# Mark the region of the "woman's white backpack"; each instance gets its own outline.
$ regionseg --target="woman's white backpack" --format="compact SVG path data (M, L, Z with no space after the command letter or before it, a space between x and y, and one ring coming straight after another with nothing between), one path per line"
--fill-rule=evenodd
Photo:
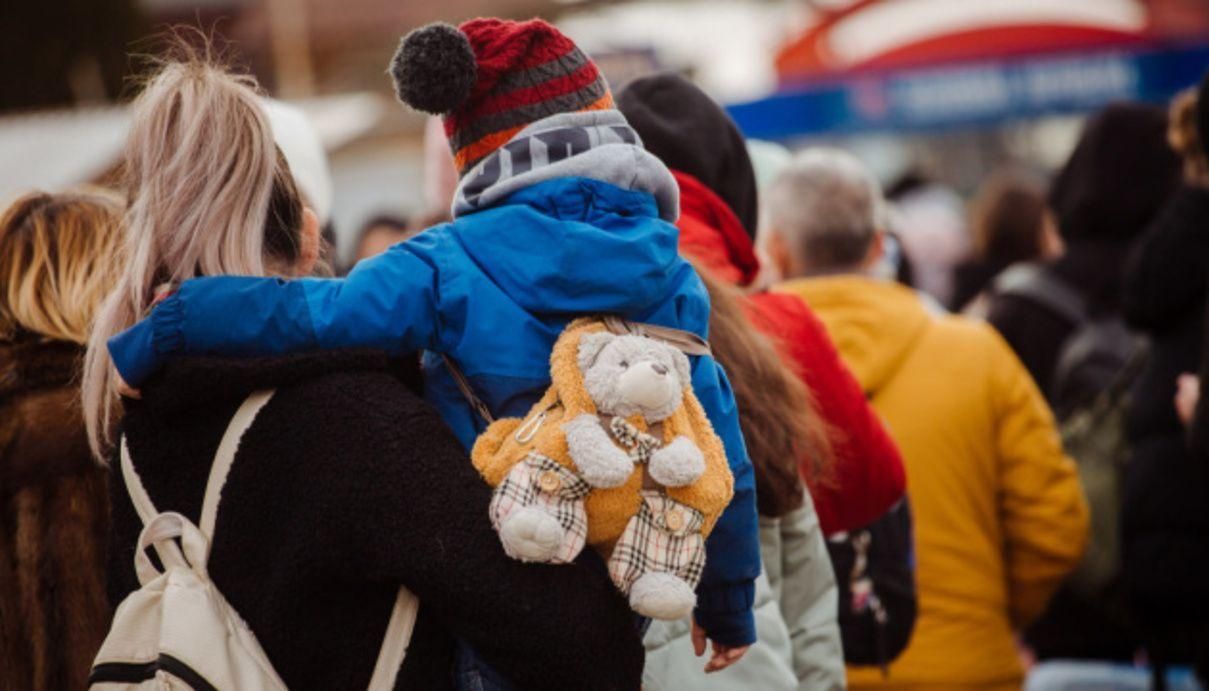
M89 681L91 689L132 689L244 691L279 690L286 688L249 628L210 580L206 566L221 493L242 436L274 392L270 390L252 394L237 411L221 441L207 483L199 527L177 512L157 512L134 467L124 438L121 450L121 467L127 489L144 526L137 544L134 566L141 586L119 605L110 630L96 658ZM401 586L369 687L371 691L391 690L405 656L417 614L418 600ZM146 552L154 547L164 570L158 570Z

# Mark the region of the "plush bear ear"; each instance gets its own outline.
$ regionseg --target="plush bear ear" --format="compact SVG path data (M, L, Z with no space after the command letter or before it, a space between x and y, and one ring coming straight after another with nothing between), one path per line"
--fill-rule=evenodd
M675 370L680 380L682 387L689 387L691 384L691 370L690 363L687 356L680 350L673 346L668 346L672 352L672 358Z
M579 341L578 358L578 364L581 371L586 372L595 362L601 352L616 336L608 332L596 332L583 335Z

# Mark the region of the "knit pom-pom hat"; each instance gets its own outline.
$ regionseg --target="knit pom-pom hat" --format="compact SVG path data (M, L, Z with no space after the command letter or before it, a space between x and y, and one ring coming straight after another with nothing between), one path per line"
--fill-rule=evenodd
M594 63L566 36L539 18L523 22L481 17L464 23L458 27L436 22L412 31L403 38L389 68L400 100L418 110L442 116L458 173L462 175L532 122L560 113L614 108L612 97L602 74Z

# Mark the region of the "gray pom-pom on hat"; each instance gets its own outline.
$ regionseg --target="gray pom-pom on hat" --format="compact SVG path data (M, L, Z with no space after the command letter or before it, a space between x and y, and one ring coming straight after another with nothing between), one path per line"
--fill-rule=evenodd
M417 110L436 115L449 114L465 102L474 88L477 76L476 59L468 38L459 30L450 24L437 22L413 30L403 38L391 62L389 71L393 79L399 100Z

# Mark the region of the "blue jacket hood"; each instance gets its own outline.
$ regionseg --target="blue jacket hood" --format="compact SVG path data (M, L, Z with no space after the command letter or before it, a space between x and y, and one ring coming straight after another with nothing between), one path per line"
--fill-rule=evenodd
M574 315L587 313L646 311L666 297L671 287L698 284L690 268L678 256L678 228L659 219L654 199L647 193L622 189L590 179L572 178L544 182L511 195L503 203L453 222L449 228L469 258L518 305L530 312ZM707 314L705 320L692 326L696 332L706 327ZM696 289L694 298L706 299L704 293Z

